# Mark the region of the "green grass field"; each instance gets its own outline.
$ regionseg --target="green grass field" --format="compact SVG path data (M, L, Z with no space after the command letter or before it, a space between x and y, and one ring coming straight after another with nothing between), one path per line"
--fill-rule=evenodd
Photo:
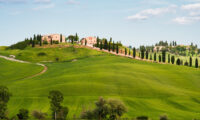
M160 115L167 114L171 120L191 120L194 118L200 118L200 70L198 69L188 67L165 64L167 65L146 62L112 55L83 48L75 48L78 54L74 54L72 48L64 48L60 49L58 48L50 49L36 48L32 49L30 48L23 51L14 50L14 51L9 50L9 51L2 50L0 54L9 55L10 53L16 55L20 53L23 55L16 58L33 62L44 61L50 61L45 57L40 59L36 56L38 52L45 51L53 62L55 58L54 53L62 53L58 56L63 62L44 63L48 66L47 72L40 76L29 79L23 79L27 76L30 76L42 70L42 68L33 64L28 64L12 62L0 59L0 78L1 84L5 85L9 88L13 95L8 105L10 117L11 116L15 115L20 108L28 108L30 111L35 110L41 110L50 113L49 106L49 101L47 97L50 90L59 90L65 95L65 100L63 104L68 106L70 111L68 117L71 118L75 115L78 117L83 108L90 108L94 106L94 102L101 96L108 98L114 98L122 100L128 108L128 113L122 117L134 118L137 116L144 115L148 116L153 120L158 120ZM31 52L35 57L30 58L25 52ZM78 61L70 61L74 59ZM63 58L62 55L66 55Z

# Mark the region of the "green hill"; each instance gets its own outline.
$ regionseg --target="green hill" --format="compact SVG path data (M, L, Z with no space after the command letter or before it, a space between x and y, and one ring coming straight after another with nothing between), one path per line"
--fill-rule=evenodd
M200 72L198 69L181 66L159 64L146 62L112 55L83 48L69 48L30 48L21 51L19 50L2 50L0 53L6 55L12 54L17 55L18 59L26 60L34 62L43 61L55 61L55 57L59 57L61 62L44 63L48 66L47 72L40 76L29 79L23 79L41 71L42 68L33 64L27 64L12 62L0 59L0 76L1 84L6 85L13 94L9 103L9 112L11 116L17 113L18 109L23 108L27 108L30 110L41 110L44 112L50 112L49 107L49 101L47 97L50 90L59 90L64 94L65 98L64 104L68 106L70 111L68 117L71 118L75 115L78 116L83 108L90 108L94 106L94 102L101 96L108 98L113 98L122 99L128 108L128 113L122 117L134 118L135 116L146 115L154 120L158 120L159 116L166 113L170 119L177 120L200 118ZM45 52L47 56L36 56L41 52ZM30 52L33 55L26 54ZM74 52L75 49L76 55Z

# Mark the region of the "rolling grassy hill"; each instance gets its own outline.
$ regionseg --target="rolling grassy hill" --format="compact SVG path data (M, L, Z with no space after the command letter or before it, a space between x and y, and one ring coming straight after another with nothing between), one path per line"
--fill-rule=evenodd
M25 77L41 71L41 67L30 64L25 64L7 61L0 59L0 78L1 84L5 85L9 88L13 95L9 103L9 110L10 116L16 114L18 109L23 108L27 108L30 110L41 110L44 112L50 112L49 107L49 101L47 97L50 90L59 90L65 95L65 100L63 104L68 106L70 110L68 118L72 118L74 115L78 116L83 108L90 108L94 106L94 102L101 96L108 98L113 98L120 99L125 103L128 108L128 113L122 116L132 118L142 115L147 115L153 120L158 120L159 116L166 113L172 120L191 120L194 118L200 118L200 70L198 69L181 66L159 64L140 61L122 57L110 55L105 53L95 51L84 48L75 48L78 54L74 54L72 48L35 48L33 49L29 48L23 51L12 51L7 52L1 51L1 55L3 53L8 55L10 52L17 54L22 53L21 59L19 55L18 59L29 60L33 62L44 61L50 61L46 57L38 58L37 55L41 51L46 53L49 56L54 56L49 58L53 62L55 58L54 53L60 53L61 62L44 63L48 66L47 72L40 76L29 79L24 79ZM36 57L29 58L29 56L23 55L28 51L32 53ZM76 61L72 61L70 60L76 59Z

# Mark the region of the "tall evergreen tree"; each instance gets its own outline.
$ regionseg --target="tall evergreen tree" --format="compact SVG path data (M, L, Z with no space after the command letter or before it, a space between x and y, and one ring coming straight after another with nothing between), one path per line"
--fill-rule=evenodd
M150 54L150 60L152 60L152 54Z
M171 63L174 64L175 62L175 56L172 56L171 59Z
M165 63L166 61L166 51L164 50L162 50L162 62Z
M118 55L119 51L119 47L117 42L116 48L116 52Z
M85 38L85 46L87 46L87 40Z
M133 51L133 58L137 57L136 56L136 48L134 46Z
M143 48L141 51L141 59L144 59L144 54L145 50Z
M156 63L157 59L157 56L155 51L154 56L154 60Z
M61 44L63 40L62 39L62 34L60 34L60 42Z
M50 40L51 45L53 45L53 41L51 37L51 42Z
M35 41L34 39L33 41L31 37L32 42L32 47L35 47Z
M176 62L177 65L181 65L181 60L178 58Z
M39 35L40 46L42 46L42 37L43 36Z
M148 61L148 56L149 54L147 49L146 54L146 58Z
M113 40L112 49L113 53L115 50L115 44Z
M103 44L101 40L100 45L100 50L104 49L103 48Z
M100 41L98 36L97 39L97 46L95 47L100 47L99 43Z
M170 59L170 54L168 54L168 62L169 64L171 60Z
M107 50L108 48L108 44L107 39L105 39L104 44L104 49Z
M131 54L131 52L129 47L129 57Z
M77 33L76 32L74 39L76 42L79 42L79 37Z
M127 48L125 48L125 55L127 55Z
M160 59L162 59L160 54L159 57L159 62L163 61Z
M108 51L110 52L111 50L111 41L109 41Z
M189 66L192 67L192 57L190 55Z
M199 69L198 60L196 57L195 66L197 69L198 67Z

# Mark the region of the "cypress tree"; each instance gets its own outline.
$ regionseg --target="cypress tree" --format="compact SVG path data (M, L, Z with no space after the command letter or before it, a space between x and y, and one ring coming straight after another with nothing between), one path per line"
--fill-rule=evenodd
M170 59L170 54L168 54L168 62L169 64L171 60Z
M51 45L53 45L53 41L51 37L51 42L50 40Z
M164 50L162 50L162 62L165 63L166 61L166 51Z
M129 47L129 57L131 54L131 52Z
M125 48L125 55L127 55L127 48Z
M85 47L87 44L87 40L85 38Z
M119 51L119 47L117 42L116 48L116 52L118 55Z
M176 62L177 65L181 65L181 60L178 58Z
M60 43L62 43L62 34L60 34Z
M159 57L159 62L163 61L160 59L162 59L160 54Z
M192 67L192 57L190 55L189 66Z
M136 56L136 50L134 46L133 51L133 58L137 57Z
M152 54L150 54L150 60L152 60Z
M109 45L108 51L110 52L111 48L111 42L110 40Z
M144 59L144 49L142 49L141 52L141 59Z
M42 37L43 36L39 35L40 46L42 46Z
M172 56L171 59L171 63L174 64L175 62L175 56Z
M35 41L34 39L33 41L31 37L32 42L32 47L35 47Z
M154 60L156 63L157 60L157 56L155 52L154 54Z
M198 63L198 59L196 57L195 68L199 68Z
M101 40L100 45L100 50L104 49L103 48L103 44Z
M108 43L106 38L104 44L104 49L107 50L108 48Z
M149 54L147 49L146 54L146 58L148 61L148 54Z
M115 44L113 40L112 52L113 51L114 53L115 49Z
M97 47L101 47L99 45L99 37L97 37Z

